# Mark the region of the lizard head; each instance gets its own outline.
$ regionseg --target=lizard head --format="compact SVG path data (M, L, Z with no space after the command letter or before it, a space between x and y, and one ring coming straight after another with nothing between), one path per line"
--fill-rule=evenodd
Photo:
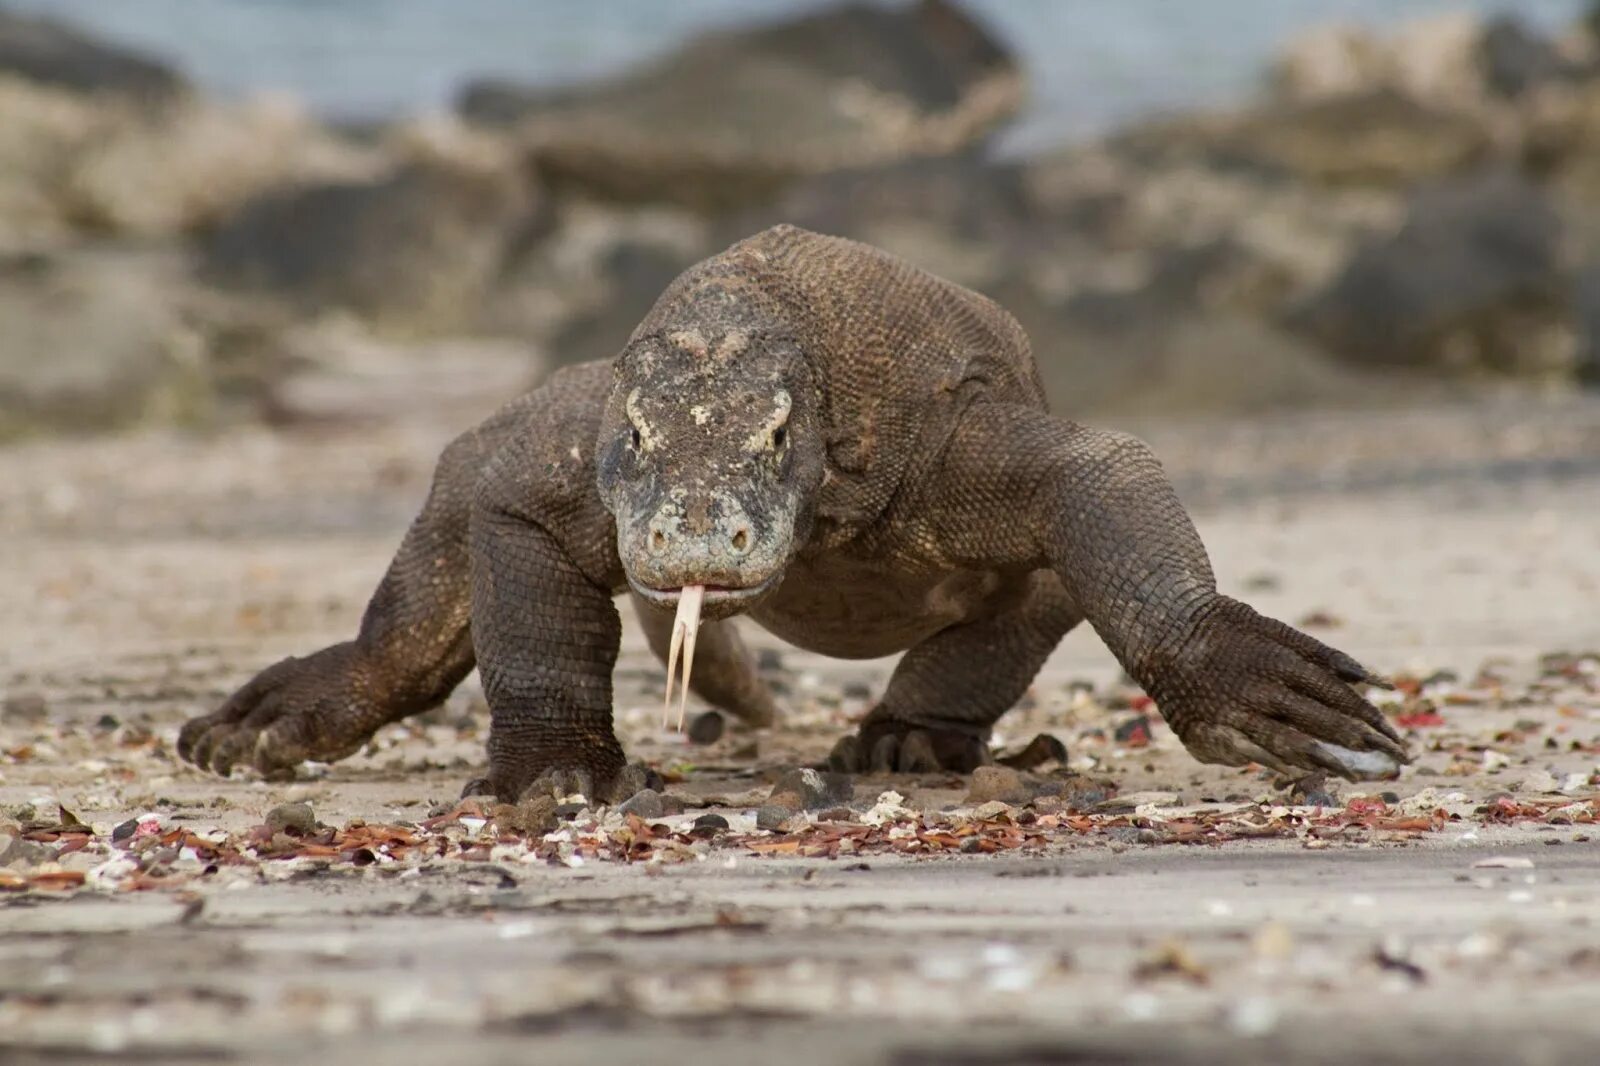
M631 588L648 602L683 613L693 599L694 614L716 619L743 612L776 588L793 556L809 535L816 491L823 477L825 446L810 368L793 338L776 328L695 325L636 337L615 363L615 383L603 416L596 454L600 495L616 520L619 555Z

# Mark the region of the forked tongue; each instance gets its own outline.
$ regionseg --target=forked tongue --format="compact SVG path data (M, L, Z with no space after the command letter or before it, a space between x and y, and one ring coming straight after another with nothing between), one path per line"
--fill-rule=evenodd
M683 654L683 677L679 703L677 729L683 728L690 677L705 589L705 585L686 585L680 591L677 612L672 628L667 665L668 672L663 714L663 729L667 726L670 716L676 671L680 650Z

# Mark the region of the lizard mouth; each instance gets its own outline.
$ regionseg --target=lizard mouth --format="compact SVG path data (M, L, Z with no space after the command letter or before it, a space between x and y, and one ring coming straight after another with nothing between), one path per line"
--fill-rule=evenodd
M663 710L663 728L669 725L677 670L681 652L682 668L682 683L679 695L676 728L681 731L684 722L689 685L698 631L704 605L724 608L715 614L722 615L726 608L760 598L776 584L779 575L773 575L757 585L742 588L702 585L687 585L674 589L659 589L634 584L635 590L649 601L663 607L676 607L667 659L667 682Z
M708 584L700 585L687 585L680 588L661 588L644 585L630 580L631 588L650 603L666 608L680 607L683 598L692 588L701 590L702 603L709 607L736 607L760 598L773 589L781 575L774 575L755 585L740 587L721 586Z

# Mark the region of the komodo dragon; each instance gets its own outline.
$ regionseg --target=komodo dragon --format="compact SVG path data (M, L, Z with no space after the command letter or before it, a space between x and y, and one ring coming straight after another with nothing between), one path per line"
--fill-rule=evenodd
M881 699L830 759L841 770L969 770L987 761L991 725L1020 698L1062 635L1086 618L1198 760L1234 766L1254 762L1290 774L1327 771L1355 780L1393 777L1410 756L1386 718L1351 686L1383 683L1350 657L1217 591L1205 549L1155 457L1141 441L1050 416L1026 336L1012 316L986 298L862 244L779 225L689 268L668 287L615 360L567 367L445 448L427 501L368 606L356 639L268 667L211 714L187 722L178 741L182 757L222 774L241 764L278 774L306 759L334 760L356 752L379 727L439 704L477 664L491 711L488 788L505 801L548 790L616 801L643 785L643 769L628 766L612 725L612 675L622 626L612 597L629 592L654 650L665 658L686 643L685 679L699 697L748 723L769 723L775 711L729 619L743 613L783 640L826 655L858 659L905 651Z

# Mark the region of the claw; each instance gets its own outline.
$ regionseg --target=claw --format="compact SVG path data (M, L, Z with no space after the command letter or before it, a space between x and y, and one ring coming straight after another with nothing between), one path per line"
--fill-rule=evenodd
M704 585L689 585L681 588L676 616L673 625L667 662L668 674L663 710L663 728L667 727L670 720L672 699L680 650L683 654L683 676L679 702L677 729L683 728L691 672L705 589Z

